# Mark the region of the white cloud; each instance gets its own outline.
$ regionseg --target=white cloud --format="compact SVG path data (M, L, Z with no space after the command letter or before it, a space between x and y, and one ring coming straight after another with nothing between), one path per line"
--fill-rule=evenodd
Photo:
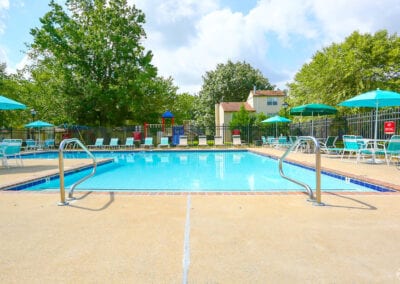
M0 9L8 9L9 7L9 0L0 0Z

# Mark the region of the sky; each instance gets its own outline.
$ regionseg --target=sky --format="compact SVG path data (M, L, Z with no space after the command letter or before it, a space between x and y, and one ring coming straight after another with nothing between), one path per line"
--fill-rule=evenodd
M217 64L225 64L229 59L233 62L244 61L260 71L276 88L285 89L304 64L310 62L314 54L333 43L343 42L352 32L372 33L385 28L391 33L400 34L400 0L394 0L177 0L127 0L129 4L134 5L145 13L146 17L145 29L147 37L143 42L144 46L153 52L153 65L157 67L160 76L173 78L175 83L179 88L178 92L188 92L195 95L200 91L206 71L215 71ZM41 26L39 20L49 9L48 4L51 0L0 0L0 63L7 63L7 71L11 73L25 65L27 61L25 43L31 43L30 29ZM64 0L56 0L61 4Z

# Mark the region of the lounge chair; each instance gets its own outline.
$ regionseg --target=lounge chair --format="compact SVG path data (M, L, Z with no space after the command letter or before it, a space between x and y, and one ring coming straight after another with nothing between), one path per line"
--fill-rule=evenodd
M92 145L88 145L88 148L101 149L104 147L103 141L104 143L104 138L97 138L95 142L96 143Z
M207 139L208 138L204 135L199 135L199 141L198 146L208 146Z
M145 147L152 148L154 147L153 142L153 138L151 137L146 137L144 142L145 143L140 146L143 148L147 148Z
M169 138L167 137L161 137L160 144L158 144L158 148L165 147L169 148L170 146L169 142Z
M32 139L26 139L25 142L26 143L25 150L36 150L38 149L38 145L37 145L36 141L35 141Z
M187 137L186 135L183 135L179 136L179 144L176 146L188 147L188 142Z
M337 148L335 144L338 138L338 136L328 136L325 140L320 142L320 146L321 152L330 155L334 155L341 154L343 150L343 148Z
M215 136L214 139L214 146L224 146L224 144L222 136Z
M43 148L46 149L51 149L55 148L55 140L53 139L48 139L44 141L44 143Z
M367 155L371 155L371 151L367 150L364 144L360 143L360 138L356 138L358 137L354 135L343 135L343 142L344 146L341 153L342 153L341 160L347 152L348 154L348 158L349 158L354 154L356 158L356 162L360 161L360 158L364 158Z
M233 135L232 138L232 144L235 148L235 146L240 146L242 145L241 140L241 139L240 135Z
M2 161L3 166L9 167L8 158L12 158L15 160L17 167L18 165L23 166L23 163L20 152L21 152L21 143L17 142L15 143L11 143L3 142L1 143L0 144L0 157Z
M126 148L135 148L134 139L133 137L127 137L124 145L122 145Z
M112 149L116 149L119 148L119 144L118 143L119 139L117 138L112 138L111 137L110 142L108 146L108 148Z

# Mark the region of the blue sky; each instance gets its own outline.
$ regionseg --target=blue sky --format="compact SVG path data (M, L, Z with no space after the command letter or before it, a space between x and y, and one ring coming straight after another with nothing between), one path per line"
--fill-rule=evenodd
M386 29L391 33L400 33L400 1L392 0L236 0L127 0L129 4L134 4L146 14L145 28L147 35L144 45L154 53L153 64L158 67L160 75L167 77L171 76L181 92L198 93L202 84L202 77L207 71L214 70L217 64L232 61L245 61L261 71L273 84L282 89L290 82L303 65L309 61L314 53L333 42L341 42L355 30L364 33L373 33L381 29ZM39 20L48 10L48 0L0 0L0 62L7 62L8 72L14 72L28 62L22 50L26 50L24 43L31 42L30 29L39 26Z

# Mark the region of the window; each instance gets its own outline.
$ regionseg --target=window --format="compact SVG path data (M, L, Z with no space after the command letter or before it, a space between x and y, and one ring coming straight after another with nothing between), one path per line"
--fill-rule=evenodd
M276 98L267 98L267 105L271 106L274 105L278 105L278 99Z

